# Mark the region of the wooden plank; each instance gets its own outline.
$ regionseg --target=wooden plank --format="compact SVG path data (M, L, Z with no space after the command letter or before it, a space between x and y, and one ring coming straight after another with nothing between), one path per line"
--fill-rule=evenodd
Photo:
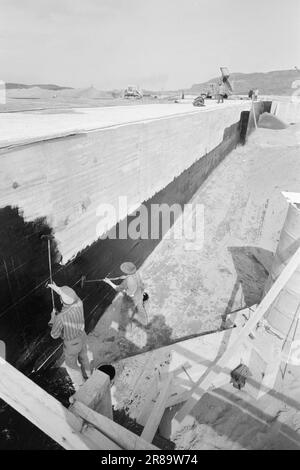
M195 397L198 401L204 393L211 387L213 386L212 379L212 372L217 372L224 367L236 352L238 348L256 326L276 298L279 293L298 267L300 262L300 248L298 248L286 267L283 270L259 305L253 316L248 321L245 326L241 330L239 336L214 366L213 365L204 379L202 374L191 391L191 397L178 412L175 419L179 423L191 412L195 404Z
M99 404L94 410L98 412L112 420L113 420L112 400L111 397L111 389L109 384L109 387Z
M0 397L7 403L64 448L68 450L86 450L105 449L105 447L101 447L101 435L97 433L97 445L88 438L87 435L81 434L83 421L77 417L67 409L57 400L4 360L0 358ZM105 439L104 446L107 443Z
M166 408L169 408L186 401L190 398L191 394L191 388L189 389L185 388L184 386L180 386L180 379L174 379L170 388L170 393L166 403ZM229 382L229 377L225 374L221 374L220 376L216 376L214 382L217 386L221 386L224 384Z
M281 369L281 365L283 365L284 369L282 372L282 378L284 378L285 373L289 360L294 337L298 326L297 312L296 311L290 330L284 343L281 352L278 353L268 365L265 372L258 395L257 399L261 398L272 389L273 389L279 372Z
M139 425L145 426L148 420L159 397L160 391L156 380L151 381L151 386L145 402L145 404L141 410L139 415L136 420ZM169 390L169 395L166 402L165 408L169 408L188 400L189 396L190 390L180 385L180 379L174 378Z
M169 396L167 401L166 404L166 408L169 408L175 406L188 400L190 396L190 391L188 390L186 390L181 393L177 392Z
M249 350L249 361L241 361L247 365L249 369L251 374L247 380L245 390L253 399L258 399L259 389L261 385L268 366L268 361L264 354L264 350L259 351L255 348L251 347L251 344L249 344L250 349Z
M143 439L149 442L152 442L163 415L166 407L166 403L169 396L169 391L173 378L173 374L169 374L169 375L162 385L159 396L156 402L152 412L145 426L141 436Z
M273 388L279 371L280 370L281 360L281 354L279 357L270 364L269 363L267 367L257 395L257 399L261 398Z
M76 400L81 402L90 408L94 410L111 419L113 419L111 397L110 379L108 375L100 371L95 370L92 375L79 389L71 398L70 401L71 403Z
M121 447L127 450L157 450L157 447L146 441L127 429L104 416L90 409L82 403L76 401L72 407L72 411L76 413L80 417L97 428L102 433Z
M272 389L273 389L279 372L281 369L281 365L284 368L282 372L282 378L283 380L286 371L287 365L289 362L292 347L294 339L298 327L298 323L299 307L294 316L293 321L282 348L281 352L276 356L273 359L268 365L259 391L258 398L259 399L261 398Z
M148 351L147 354L141 354L137 356L133 356L130 361L129 365L125 364L120 370L119 368L114 382L118 384L117 388L125 391L129 401L132 403L136 395L139 384L144 381L145 374L149 373L148 372L148 363L152 364L151 363L151 359L154 351ZM119 403L120 397L120 393L118 392L117 404Z
M96 429L92 426L85 426L82 431L81 434L91 442L94 446L92 450L121 450L123 449L119 445L102 433L97 429Z
M164 381L168 376L171 372L163 372L162 374L157 370L152 380L149 385L148 389L148 393L139 414L136 419L137 423L144 427L148 420L159 397L162 385ZM169 395L165 407L168 408L188 399L187 394L188 390L180 385L180 379L175 380L174 375L175 371L172 370L173 376L173 380L172 385L175 386L170 386ZM161 381L159 378L160 375ZM181 367L177 369L181 369ZM162 376L164 379L163 381Z
M156 371L156 372L148 387L147 395L139 414L136 419L137 423L144 427L146 424L153 409L156 397L158 397L160 392L159 389L159 384L158 371Z

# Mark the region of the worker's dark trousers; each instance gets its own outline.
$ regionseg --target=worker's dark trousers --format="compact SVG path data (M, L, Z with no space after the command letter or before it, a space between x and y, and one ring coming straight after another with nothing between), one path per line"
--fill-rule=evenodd
M143 292L139 291L137 294L132 297L129 296L125 293L123 296L121 308L121 315L127 315L131 321L134 317L140 323L147 326L147 314L143 302Z
M64 340L64 346L65 366L68 373L73 383L76 390L84 383L84 379L82 374L81 365L86 373L87 376L90 376L91 372L90 363L88 358L87 349L87 336L84 332L84 334L72 340L68 341Z

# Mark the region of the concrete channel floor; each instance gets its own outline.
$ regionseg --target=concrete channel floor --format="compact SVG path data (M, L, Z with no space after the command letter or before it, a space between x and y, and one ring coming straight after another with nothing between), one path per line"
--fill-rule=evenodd
M259 129L250 136L247 146L239 147L226 157L193 197L193 204L204 204L204 244L202 249L186 250L186 240L164 239L145 262L140 271L150 297L147 303L148 327L143 326L137 317L130 325L128 319L120 318L120 296L116 298L101 318L89 338L91 357L96 365L113 361L166 345L181 339L219 329L224 315L242 307L257 304L261 298L264 285L287 210L287 203L282 195L282 191L300 192L300 127L292 126L285 130L278 131Z

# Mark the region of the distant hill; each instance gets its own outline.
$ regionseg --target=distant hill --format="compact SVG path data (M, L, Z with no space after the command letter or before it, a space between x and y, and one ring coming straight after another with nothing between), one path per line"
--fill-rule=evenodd
M289 95L292 91L291 86L294 80L300 79L300 73L296 69L292 70L273 71L265 73L231 73L229 80L232 85L234 94L248 94L250 89L259 89L260 94L273 95ZM217 83L220 78L215 78L206 82L192 85L192 87L185 91L195 94L200 93L209 89L210 84Z
M35 84L29 85L17 83L6 83L6 89L20 89L39 88L47 90L55 90L55 91L59 90L72 89L71 87L64 87L53 84Z
M259 89L260 94L271 95L289 95L293 92L291 86L294 80L300 79L300 72L294 69L288 70L273 71L265 73L232 73L229 80L232 85L234 94L248 94L250 89ZM71 87L66 87L53 84L34 84L30 85L18 83L6 83L7 90L28 90L28 94L38 94L38 90L61 91L66 93L66 97L97 99L116 96L120 96L120 90L106 91L100 91L92 87L81 89L75 89ZM219 82L219 76L206 82L198 84L193 84L191 88L185 89L185 93L198 94L209 90L211 85ZM161 92L155 91L144 90L144 96L156 94L161 95ZM168 94L181 92L183 90L177 90L177 92L165 91L164 93Z
M87 88L74 89L70 90L70 89L62 92L62 96L78 100L83 99L100 100L98 99L112 98L113 96L113 92L109 91L102 91L97 89L92 86Z

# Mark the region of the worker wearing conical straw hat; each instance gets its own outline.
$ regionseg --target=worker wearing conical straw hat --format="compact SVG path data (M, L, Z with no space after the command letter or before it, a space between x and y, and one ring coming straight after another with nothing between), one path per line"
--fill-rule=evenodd
M62 338L64 343L65 365L68 373L71 378L76 390L85 382L79 364L83 367L87 378L91 375L90 364L87 353L87 337L85 331L85 324L83 307L83 303L74 290L68 286L59 287L54 282L46 285L59 295L62 304L62 308L59 314L55 315L55 311L52 315L49 324L52 325L51 334L53 339Z
M138 314L140 323L146 325L148 321L147 318L147 313L145 309L143 301L144 291L144 287L145 287L140 275L137 271L136 266L131 262L124 262L120 267L121 272L123 272L126 276L121 276L122 282L119 286L112 283L110 279L106 278L105 281L109 284L118 292L122 292L124 296L124 300L123 311L126 310L129 314L131 320L133 319L136 313Z

